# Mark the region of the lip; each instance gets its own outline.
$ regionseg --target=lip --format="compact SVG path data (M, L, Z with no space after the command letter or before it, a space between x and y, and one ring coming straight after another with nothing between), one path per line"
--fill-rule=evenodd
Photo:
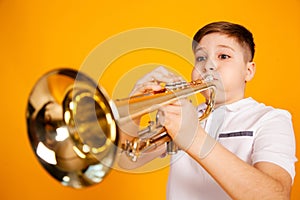
M207 82L211 82L217 80L213 75L209 74L205 76L204 77L204 81Z

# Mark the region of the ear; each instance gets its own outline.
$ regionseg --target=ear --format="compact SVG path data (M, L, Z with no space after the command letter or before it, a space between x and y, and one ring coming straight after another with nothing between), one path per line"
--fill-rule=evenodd
M256 70L256 66L255 62L248 62L247 65L247 69L245 78L245 82L248 82L252 80L255 74Z

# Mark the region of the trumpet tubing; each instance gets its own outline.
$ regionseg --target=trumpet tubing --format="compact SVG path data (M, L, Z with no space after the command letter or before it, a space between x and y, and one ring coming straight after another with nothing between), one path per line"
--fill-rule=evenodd
M117 148L121 148L132 161L136 161L141 154L152 150L163 144L168 143L169 153L176 153L176 147L171 140L165 128L157 122L151 121L145 129L136 131L137 137L127 140L121 142L120 138L121 134L126 134L126 127L130 126L133 119L137 119L148 113L156 111L162 106L170 103L179 99L184 98L209 89L209 96L206 100L207 108L203 115L198 120L202 120L209 115L214 105L215 91L215 86L211 83L206 83L202 81L196 81L188 83L184 82L167 84L163 90L146 94L123 99L111 100L106 93L103 88L97 85L94 81L84 74L71 69L58 69L50 72L41 77L36 84L30 94L26 113L28 134L33 150L42 166L57 180L64 185L76 188L81 188L101 182L109 171L113 164L115 159Z

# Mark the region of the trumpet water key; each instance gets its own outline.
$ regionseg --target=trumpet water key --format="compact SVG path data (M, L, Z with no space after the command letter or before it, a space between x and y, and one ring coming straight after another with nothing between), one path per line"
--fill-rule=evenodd
M159 120L149 122L149 124L145 129L139 130L137 136L129 140L121 141L123 130L135 119L139 118L148 113L156 111L161 107L179 99L188 97L194 94L209 90L209 95L206 99L207 109L199 119L202 120L208 116L213 109L215 96L215 85L209 82L198 81L190 82L170 83L166 84L163 90L156 92L150 92L144 95L140 95L122 99L111 100L102 87L97 84L90 78L84 74L75 70L69 69L58 69L50 72L41 77L32 90L29 97L26 115L28 134L32 148L37 158L42 165L53 177L64 185L76 188L81 188L101 182L110 170L116 158L117 149L121 148L132 161L136 161L141 154L152 150L167 143L169 153L176 153L176 147L163 126L159 124ZM158 113L157 117L161 117Z

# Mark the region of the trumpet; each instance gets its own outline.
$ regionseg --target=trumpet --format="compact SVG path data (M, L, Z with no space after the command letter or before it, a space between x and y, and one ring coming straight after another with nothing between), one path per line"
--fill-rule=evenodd
M129 159L134 162L138 160L139 156L167 143L167 153L172 154L176 153L177 149L164 127L156 121L150 121L147 127L138 131L135 137L122 141L120 139L133 119L137 119L149 113L156 111L161 107L182 98L186 98L194 94L209 90L206 100L207 107L204 113L199 117L200 121L208 117L214 107L215 99L215 85L209 82L199 81L166 84L162 90L122 99L110 100L104 89L83 73L72 69L56 69L47 73L38 80L30 93L26 113L28 135L33 150L39 162L49 174L64 185L76 188L81 188L96 184L102 181L109 172L116 158L118 148L125 152Z

